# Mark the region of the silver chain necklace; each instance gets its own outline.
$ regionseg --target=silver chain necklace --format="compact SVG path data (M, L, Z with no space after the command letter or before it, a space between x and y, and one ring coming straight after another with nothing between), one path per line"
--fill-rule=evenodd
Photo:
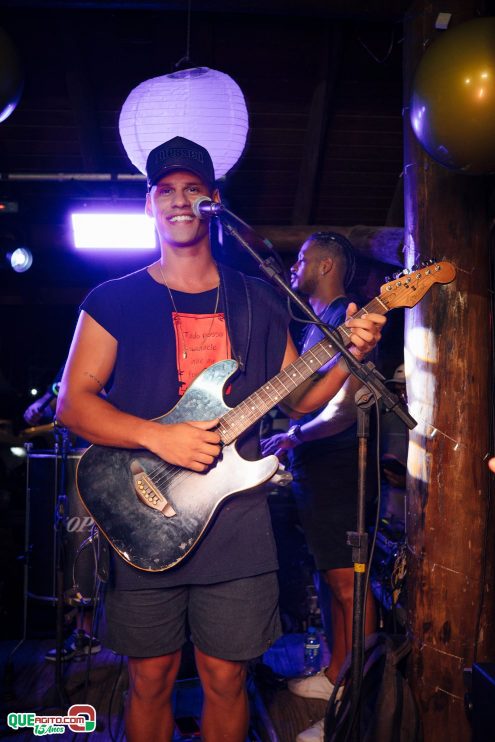
M174 300L172 292L165 279L161 263L160 261L158 264L164 286L167 288L173 308L177 316L177 321L176 323L179 329L182 341L183 349L182 355L183 359L187 359L188 349L186 345L185 338L179 316L179 313ZM207 335L210 334L217 312L219 303L219 297L220 281L217 288L215 304L213 312L213 316L210 325Z

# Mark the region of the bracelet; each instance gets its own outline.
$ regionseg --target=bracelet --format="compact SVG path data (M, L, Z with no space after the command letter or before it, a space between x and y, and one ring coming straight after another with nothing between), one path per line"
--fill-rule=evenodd
M299 445L299 444L304 442L303 439L300 425L296 424L291 427L287 432L287 436L291 443L295 446Z

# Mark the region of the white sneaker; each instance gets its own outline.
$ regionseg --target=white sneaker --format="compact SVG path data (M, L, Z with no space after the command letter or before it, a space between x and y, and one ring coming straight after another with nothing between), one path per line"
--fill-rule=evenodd
M296 678L288 681L288 688L294 694L302 697L320 699L328 701L333 693L334 688L334 684L330 682L325 674L325 667L316 674L312 676L301 678ZM336 697L336 701L341 698L343 691L343 687L340 687Z
M96 637L91 638L85 631L76 629L65 641L61 650L61 661L65 662L73 658L81 658L91 653L92 655L100 652L103 647ZM56 662L56 649L50 649L45 655L45 660L52 662Z
M324 719L321 720L299 734L298 734L296 738L296 742L324 742Z

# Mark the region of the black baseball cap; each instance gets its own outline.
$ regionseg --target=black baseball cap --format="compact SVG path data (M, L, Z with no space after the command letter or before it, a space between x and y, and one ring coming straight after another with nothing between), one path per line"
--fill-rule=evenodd
M146 163L146 169L148 189L154 185L171 170L181 169L193 172L209 185L213 185L215 181L215 175L213 163L209 153L204 147L188 139L178 136L157 146L149 153Z

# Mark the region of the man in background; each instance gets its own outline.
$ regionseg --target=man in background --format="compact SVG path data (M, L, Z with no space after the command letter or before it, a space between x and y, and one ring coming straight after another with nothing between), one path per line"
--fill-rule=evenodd
M324 616L328 607L331 617L331 664L314 676L290 681L289 688L295 695L326 700L330 698L340 669L352 646L352 629L354 573L351 550L346 543L346 532L356 530L357 511L358 444L356 436L356 406L353 398L362 384L352 375L333 399L317 410L294 422L288 431L263 441L263 454L275 453L279 458L288 453L293 481L292 488L303 529L316 566L330 589L331 606L321 606ZM343 324L350 301L346 295L346 290L354 274L355 259L353 248L347 239L338 233L320 232L310 236L300 249L296 263L291 268L292 287L306 297L321 321L333 328ZM317 326L309 325L303 337L301 352L305 352L325 336ZM297 736L297 742L310 742L323 739L323 719ZM368 635L375 630L375 610L371 591L367 597L365 631Z

